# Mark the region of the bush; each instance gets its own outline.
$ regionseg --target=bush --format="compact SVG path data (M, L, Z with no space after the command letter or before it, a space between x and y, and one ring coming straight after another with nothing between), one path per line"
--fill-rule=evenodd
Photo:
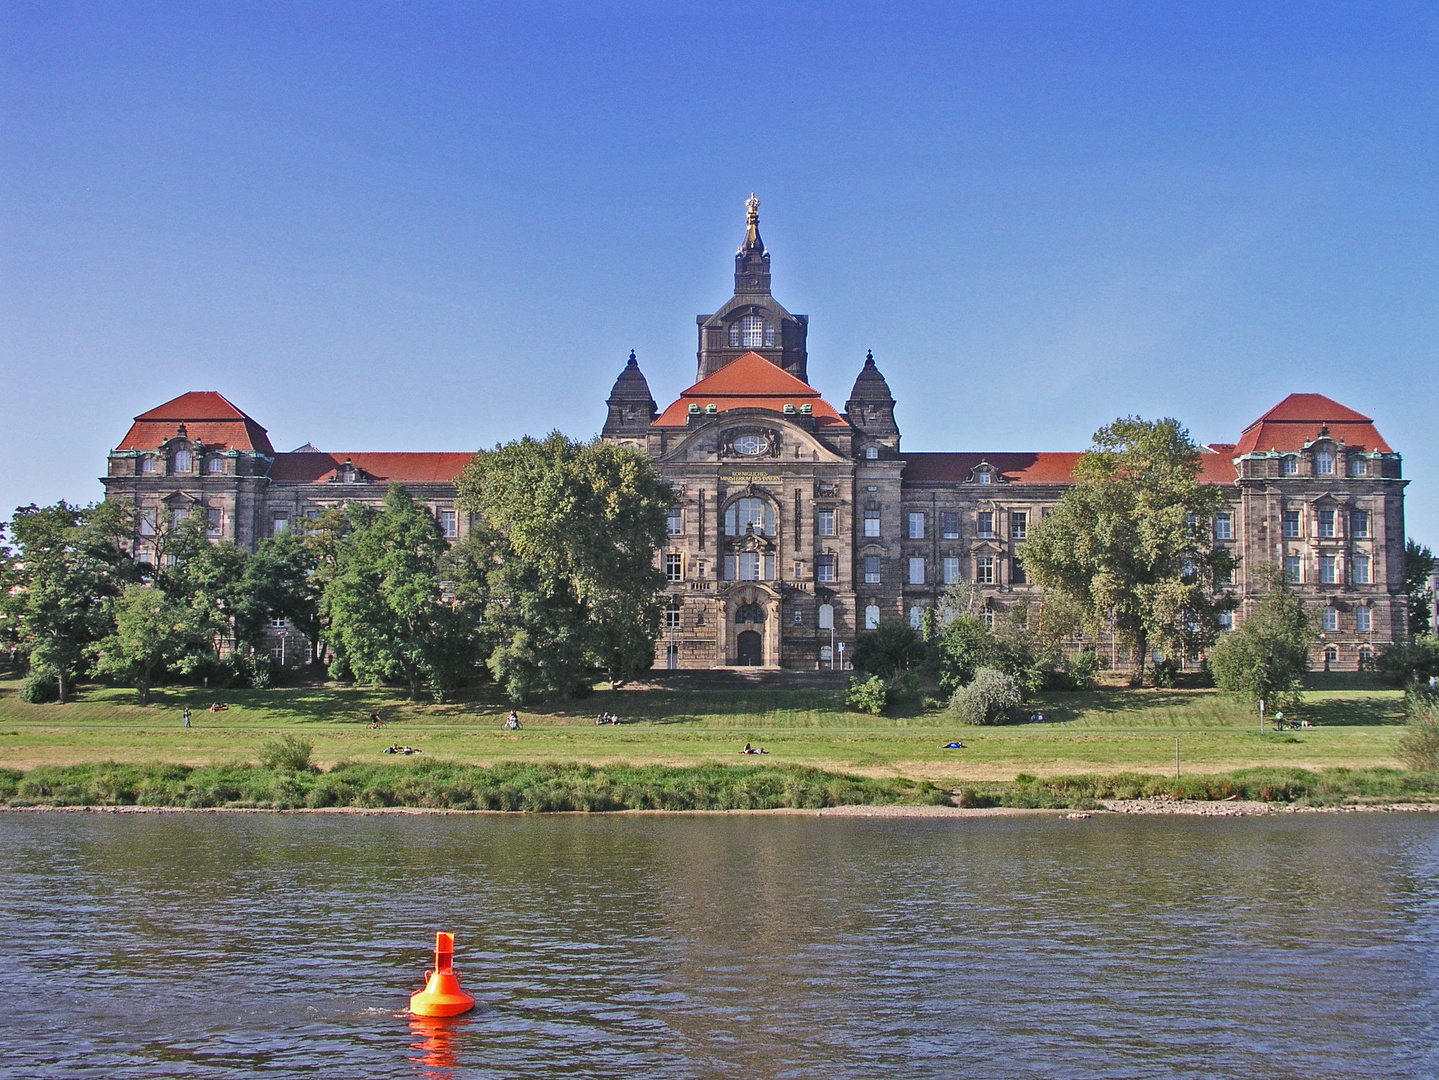
M297 772L308 772L314 769L312 758L314 746L310 740L288 734L262 745L260 749L260 763L269 768Z
M1057 670L1047 672L1046 689L1062 691L1080 691L1092 688L1096 676L1102 665L1101 659L1093 649L1087 649L1064 661Z
M33 670L23 681L18 692L19 699L24 702L34 704L52 703L58 700L58 683L54 675L46 670Z
M855 710L877 716L882 714L888 702L888 691L884 680L876 675L862 681L854 677L850 678L845 697L846 706Z
M885 681L886 701L891 704L919 702L921 696L921 680L918 674L912 671L898 671Z
M1181 669L1179 662L1169 658L1153 663L1152 670L1153 685L1158 688L1173 689L1178 685Z
M950 702L949 711L964 723L979 725L998 724L1010 720L1023 703L1023 694L1019 680L996 669L984 667L977 670L972 681L955 692Z
M1411 691L1406 697L1406 704L1409 715L1409 722L1398 743L1398 750L1400 758L1408 768L1416 772L1434 773L1439 771L1439 698L1421 691Z

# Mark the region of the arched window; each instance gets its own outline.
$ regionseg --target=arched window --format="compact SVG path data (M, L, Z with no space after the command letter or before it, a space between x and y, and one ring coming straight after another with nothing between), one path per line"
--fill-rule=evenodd
M727 536L743 536L752 525L755 535L770 536L775 535L775 513L773 507L764 500L754 497L743 497L730 504L725 513L725 532Z
M218 456L213 456L206 459L206 472L210 474L219 474L224 472L224 459Z
M1334 472L1334 457L1333 453L1326 451L1318 451L1315 456L1315 471L1317 475L1332 475Z
M192 466L192 456L189 450L177 450L172 457L172 473L190 473Z
M756 603L750 603L737 606L734 620L736 624L754 623L758 624L765 622L766 616L763 607Z
M917 631L922 628L923 618L923 607L915 606L910 608L909 617L911 628Z
M880 610L877 605L871 604L864 608L865 616L865 630L874 630L878 629L880 622Z
M865 458L868 460L876 460L879 456L879 450L877 446L873 445L870 445L865 448Z
M755 315L747 315L731 323L729 330L729 342L731 347L740 347L753 348L774 346L775 338L773 325L761 316Z
M834 607L830 604L821 604L818 610L818 629L834 629Z
M1339 654L1337 646L1329 645L1324 649L1324 657L1326 664L1331 664L1337 662Z
M1364 458L1354 457L1349 460L1349 475L1352 477L1363 477L1367 475L1367 462Z
M1359 648L1358 653L1358 663L1360 670L1371 670L1374 665L1374 653L1371 647L1366 645Z
M152 474L156 472L156 458L149 456L145 456L140 459L140 472L143 474Z

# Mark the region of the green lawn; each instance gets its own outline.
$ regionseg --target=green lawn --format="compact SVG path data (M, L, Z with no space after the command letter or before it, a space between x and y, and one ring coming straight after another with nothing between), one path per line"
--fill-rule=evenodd
M392 742L414 745L428 757L475 763L539 761L682 765L739 760L738 751L747 741L771 751L765 762L807 765L880 777L893 776L948 782L1086 773L1173 772L1177 739L1183 772L1209 775L1253 766L1350 767L1396 766L1395 744L1403 722L1401 694L1392 690L1331 689L1308 692L1303 715L1316 726L1299 732L1258 734L1254 715L1213 690L1110 690L1046 695L1036 706L1048 723L968 729L933 711L879 718L847 711L837 692L806 690L683 692L660 689L601 691L586 699L521 712L525 728L517 733L500 729L508 707L485 694L451 705L411 705L396 691L327 686L208 693L185 688L156 691L154 705L140 709L129 689L85 687L73 704L36 706L18 702L16 682L0 682L0 764L16 768L98 761L210 764L255 759L258 745L284 731L312 738L319 763L371 759ZM593 717L604 710L626 721L617 727L596 727ZM379 732L367 729L368 714L378 708L388 723ZM181 727L180 708L188 700L194 712L190 731ZM231 708L213 715L205 707L218 696ZM966 750L940 750L952 737L963 740Z

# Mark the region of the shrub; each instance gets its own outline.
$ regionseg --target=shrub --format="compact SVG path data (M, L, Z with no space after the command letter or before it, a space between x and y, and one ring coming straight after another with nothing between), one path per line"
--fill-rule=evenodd
M1400 758L1408 768L1416 772L1439 773L1439 697L1412 690L1407 696L1406 704L1409 714L1409 722L1398 743L1398 750Z
M1096 650L1085 650L1066 660L1064 665L1066 678L1070 685L1077 690L1090 688L1100 668L1100 660Z
M1152 664L1152 677L1154 686L1158 688L1172 689L1177 686L1181 670L1179 662L1170 657Z
M850 678L845 697L846 706L855 710L878 716L882 714L888 702L888 693L884 679L876 675L862 681L854 677Z
M260 759L262 764L272 769L299 772L312 771L314 767L312 761L314 746L311 740L288 734L277 739L264 743L260 749Z
M23 681L17 694L21 701L33 704L51 703L58 700L58 683L53 673L47 670L33 670Z
M1014 677L992 668L977 669L972 681L955 692L950 702L950 713L965 723L979 725L1005 723L1022 704L1023 696L1020 684Z
M910 703L919 701L921 696L921 681L917 673L910 671L898 671L885 682L886 697L887 703Z

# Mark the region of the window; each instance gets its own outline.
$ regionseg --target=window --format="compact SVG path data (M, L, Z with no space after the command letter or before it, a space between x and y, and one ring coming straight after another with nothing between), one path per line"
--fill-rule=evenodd
M766 452L769 448L769 441L760 435L751 433L741 435L734 438L731 445L736 453L745 456L758 456Z
M706 617L703 608L700 608L696 613L694 626L698 627L702 627L706 625Z
M1215 516L1213 531L1215 540L1227 540L1232 539L1232 515L1228 513L1220 513Z
M1319 582L1323 584L1333 584L1337 582L1337 558L1332 555L1320 555L1318 561Z
M1226 568L1216 571L1215 578L1216 585L1225 586L1233 586L1235 577L1234 565L1232 563Z
M141 509L138 516L138 531L140 536L145 537L155 536L157 513L155 509Z
M1367 633L1371 631L1372 627L1372 613L1370 609L1366 607L1358 607L1355 613L1356 622L1355 631Z
M960 579L960 559L956 557L945 557L942 561L943 584L948 585L957 583Z
M836 579L836 556L832 554L821 554L816 561L816 581L823 583L833 583Z
M865 458L868 460L876 460L879 456L879 448L874 445L870 445L865 448Z
M761 570L767 574L766 579L773 574L773 556L762 556L758 553L741 553L737 555L728 555L724 557L723 569L725 580L761 580Z
M276 630L282 630L287 628L287 619L283 616L278 617L272 617L269 621L270 628Z
M1374 665L1374 655L1373 651L1369 646L1365 645L1360 647L1358 651L1358 665L1360 670L1372 670Z
M215 537L220 535L222 530L222 511L218 508L208 508L205 510L206 524L206 532L207 536Z
M1316 475L1333 475L1334 471L1334 456L1332 452L1325 451L1321 451L1315 454L1315 471Z
M995 585L995 567L996 561L994 557L986 555L976 557L976 575L975 580L977 584Z
M457 523L457 516L455 510L441 510L439 515L441 528L443 536L448 539L452 539L456 538L458 534Z
M1350 477L1363 477L1368 475L1367 461L1360 457L1350 457L1348 464L1348 469Z
M143 474L153 474L156 470L156 458L147 456L140 459L140 472Z
M172 527L179 528L188 517L189 513L188 508L176 508L171 511L171 521Z
M1027 575L1023 565L1023 561L1021 556L1016 555L1011 559L1010 566L1010 581L1011 585L1027 584Z
M676 630L680 628L681 624L681 608L679 602L672 601L664 610L664 621L663 625L666 630Z
M697 579L704 579L706 575L706 563L703 561L697 561L695 564L695 571Z
M683 510L679 506L668 509L666 523L667 535L672 536L679 536L683 534Z
M1284 569L1287 580L1292 584L1300 583L1302 579L1302 569L1301 558L1296 555L1286 555L1284 558Z
M1300 527L1301 522L1300 511L1296 510L1287 510L1283 512L1282 525L1282 535L1286 538L1297 538L1301 536Z
M287 532L289 528L289 515L288 511L281 510L272 512L272 522L271 531L272 535L280 535Z
M1297 475L1299 471L1299 463L1296 457L1289 456L1282 459L1281 471L1283 475Z
M1322 509L1318 511L1317 533L1320 538L1333 538L1335 534L1335 511L1331 509Z
M995 615L994 611L988 608L984 608L979 613L979 617L982 623L989 629L993 629L995 619Z
M1181 577L1187 581L1191 581L1195 578L1197 571L1197 566L1195 560L1191 557L1185 556L1181 558Z
M995 515L993 511L982 511L977 514L977 535L981 538L994 538L994 521Z
M864 609L865 613L865 630L874 630L878 629L880 622L880 610L878 606L871 604Z
M913 585L925 585L926 568L925 564L926 560L922 557L909 557L908 562L908 584Z
M189 473L192 468L192 456L189 450L178 450L173 455L171 469L172 473Z
M748 348L773 347L775 340L773 325L762 317L755 315L747 315L735 321L729 328L729 342L731 347L744 347Z
M666 553L665 558L665 568L666 580L670 582L678 582L683 580L683 556L679 553Z
M1010 531L1012 540L1025 540L1027 536L1028 513L1024 511L1012 511L1010 515Z
M798 560L793 563L793 576L796 580L804 578L804 564Z
M913 630L917 631L921 630L923 622L923 607L915 606L910 608L909 617L910 625Z
M224 472L224 459L218 456L212 456L207 459L205 464L207 473L212 474L219 474Z
M960 534L960 516L958 512L941 512L941 531L943 539L958 539Z
M991 485L993 481L992 473L987 470L979 472L976 476L976 482L983 485Z
M866 537L878 537L881 535L880 526L880 511L877 509L866 509L864 512L864 518L863 535Z
M794 609L792 619L794 626L799 627L803 626L804 622L802 609Z
M752 527L755 535L773 536L775 529L775 514L772 506L759 498L748 497L737 500L726 509L725 530L727 536L742 536Z
M1350 532L1352 538L1367 538L1370 534L1370 516L1368 511L1356 510L1350 513Z
M816 520L816 532L819 537L836 537L836 511L832 509L826 509L817 511Z
M908 514L908 539L923 539L925 535L925 514L922 512L912 512Z
M1338 610L1332 607L1327 607L1323 610L1322 617L1322 626L1325 631L1337 631L1339 626Z
M820 646L820 661L826 663L832 663L833 659L833 650L831 646L827 645Z
M1234 627L1234 615L1232 611L1222 611L1218 613L1217 619L1220 632L1232 631Z
M1337 646L1330 645L1325 648L1324 653L1325 670L1327 671L1330 664L1338 662L1339 652Z
M864 560L864 582L870 584L876 584L881 582L881 568L880 555L865 555Z
M1351 566L1352 580L1354 584L1371 584L1371 564L1369 556L1357 555L1351 558Z
M834 607L830 604L822 604L818 610L818 629L834 629Z

